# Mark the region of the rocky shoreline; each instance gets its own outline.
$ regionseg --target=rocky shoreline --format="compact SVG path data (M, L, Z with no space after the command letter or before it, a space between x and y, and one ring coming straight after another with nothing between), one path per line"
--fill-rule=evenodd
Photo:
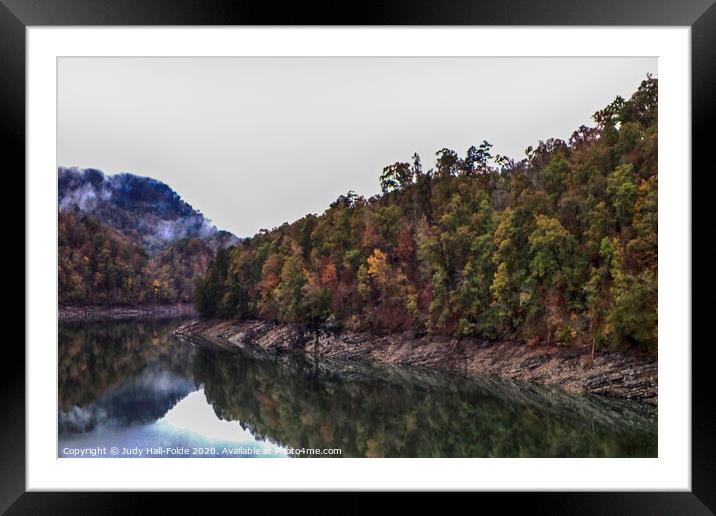
M590 347L528 346L511 342L494 342L434 336L414 337L408 334L397 334L382 336L346 331L331 334L309 335L296 325L264 321L194 320L178 326L175 335L185 339L200 337L220 347L243 347L252 345L274 354L287 351L303 351L317 354L328 359L342 361L352 360L444 370L472 376L495 376L505 379L558 387L572 394L589 393L642 401L656 405L658 398L658 362L656 356L634 352L600 351L592 361Z
M197 316L192 304L172 304L170 305L143 305L99 306L95 305L87 306L60 306L58 312L59 320L65 322L137 319L157 319L177 317L188 317Z

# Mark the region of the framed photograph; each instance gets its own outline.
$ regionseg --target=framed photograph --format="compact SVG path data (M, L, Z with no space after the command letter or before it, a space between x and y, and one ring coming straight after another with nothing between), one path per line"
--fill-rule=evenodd
M714 118L716 9L709 0L654 5L638 0L598 6L587 2L396 3L358 8L348 16L314 4L274 11L254 3L36 1L2 0L0 7L3 134L16 183L8 191L24 190L24 215L24 351L14 345L5 364L1 508L11 514L135 511L153 491L426 491L531 492L500 503L543 513L711 514L716 509L714 428L706 352L692 342L692 168L706 167L706 127ZM13 272L21 267L16 254L6 262Z

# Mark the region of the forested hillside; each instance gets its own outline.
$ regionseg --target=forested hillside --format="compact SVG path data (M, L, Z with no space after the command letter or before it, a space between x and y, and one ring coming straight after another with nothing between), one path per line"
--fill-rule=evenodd
M216 251L239 241L234 235L217 229L182 199L167 185L153 179L126 174L107 176L98 170L59 167L58 172L58 295L60 305L110 305L191 302L194 280L205 273L209 262L215 255Z
M497 339L515 338L529 344L594 344L597 348L630 346L655 351L657 344L657 80L649 76L628 101L619 97L594 115L594 127L579 127L566 142L550 138L529 149L520 161L492 154L489 142L469 149L464 157L447 148L437 151L435 167L425 170L419 156L387 166L380 177L381 195L366 199L351 192L338 198L321 216L312 215L259 234L219 253L195 290L195 307L205 316L270 319L319 326L378 332L401 331Z

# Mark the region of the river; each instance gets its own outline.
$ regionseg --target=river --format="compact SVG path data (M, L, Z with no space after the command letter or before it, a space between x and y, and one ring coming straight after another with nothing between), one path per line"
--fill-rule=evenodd
M380 367L357 363L332 363L310 355L287 353L261 360L241 349L227 350L181 340L172 335L178 320L157 321L122 321L60 324L58 358L58 457L241 457L248 458L324 456L329 457L657 457L657 409L647 404L593 396L572 396L558 389L400 367Z

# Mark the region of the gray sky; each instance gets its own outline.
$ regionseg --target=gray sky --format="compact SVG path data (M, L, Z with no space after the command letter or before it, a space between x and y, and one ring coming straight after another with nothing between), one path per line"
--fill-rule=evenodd
M463 155L468 147L485 139L494 144L493 152L520 159L526 147L551 136L566 139L580 124L591 124L591 115L619 94L628 98L648 72L657 74L657 58L586 58L59 58L57 165L99 168L107 173L128 172L161 179L221 228L248 237L262 228L271 228L309 213L320 213L339 195L352 189L366 197L378 192L378 178L384 165L398 161L409 161L414 151L420 153L425 170L434 165L436 151L446 146Z

